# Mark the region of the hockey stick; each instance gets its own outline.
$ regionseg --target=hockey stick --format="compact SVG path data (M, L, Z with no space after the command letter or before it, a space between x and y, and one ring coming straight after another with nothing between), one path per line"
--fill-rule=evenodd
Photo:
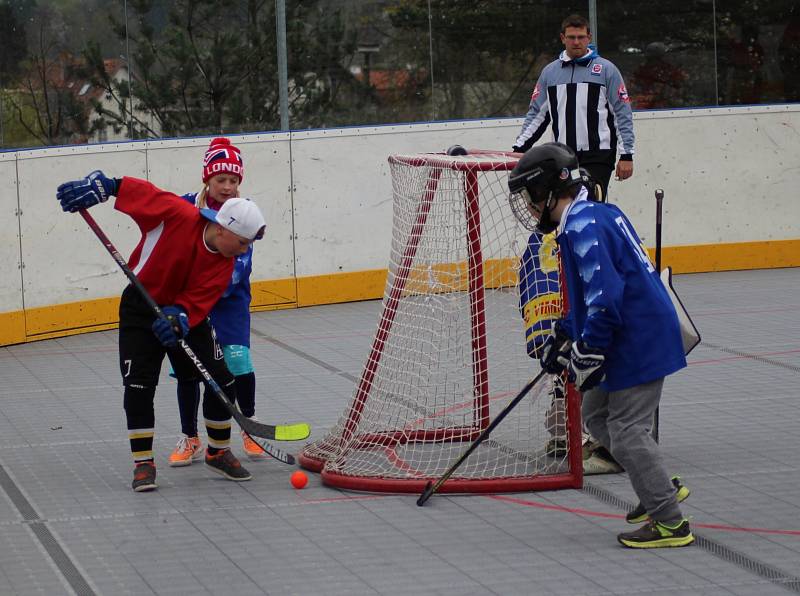
M269 425L247 418L231 401L216 382L184 339L179 339L178 343L191 361L203 379L221 401L243 431L252 438L257 437L286 441L302 440L308 437L310 433L310 426L304 422L290 425ZM78 211L86 222L157 317L164 318L163 312L130 268L125 260L102 230L94 219L84 208ZM293 456L266 442L261 442L254 440L267 454L284 463L295 464Z
M655 189L656 208L656 227L655 264L657 272L660 276L661 270L662 235L662 207L664 195L663 189Z
M520 392L495 418L479 435L466 451L465 451L435 483L429 480L416 503L419 506L423 506L428 499L446 482L455 471L469 456L488 436L494 429L508 414L530 391L546 374L546 370L541 370L533 379L526 384Z
M655 261L656 271L659 276L661 275L661 260L662 238L662 204L664 196L663 189L655 189L656 209L656 230ZM657 407L654 413L652 435L657 444L659 441L659 408Z

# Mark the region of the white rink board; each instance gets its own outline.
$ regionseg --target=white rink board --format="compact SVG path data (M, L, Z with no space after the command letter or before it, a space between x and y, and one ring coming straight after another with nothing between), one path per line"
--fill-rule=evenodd
M392 188L388 160L389 155L443 151L454 143L476 148L497 148L518 128L517 124L494 120L450 123L437 123L299 132L292 135L293 170L295 182L295 223L297 276L303 276L384 268L388 266L392 225Z
M17 215L18 207L16 164L13 153L0 153L0 188L4 189L0 195L0 248L0 311L22 310L23 305L22 277L20 268L19 220Z
M118 176L121 171L140 178L146 177L144 145L139 143L122 143L37 150L20 153L18 164L22 238L22 259L25 265L24 290L26 308L32 308L118 295L127 284L127 279L80 215L63 212L56 198L56 189L60 183L81 178L94 170L102 170L110 176ZM129 254L139 239L138 230L127 216L114 210L112 200L106 203L92 207L91 214L123 255Z
M260 135L227 135L233 144L240 149L244 164L244 176L239 195L252 199L260 208L267 223L265 238L255 243L252 280L264 280L294 277L294 257L292 239L292 198L290 190L291 180L289 165L289 133ZM213 137L157 141L148 141L147 148L149 174L148 179L158 186L180 195L200 191L202 187L202 167L204 154Z
M267 237L256 245L253 281L387 268L391 239L391 184L387 159L390 154L441 151L453 144L482 149L509 150L523 120L511 119L417 124L229 136L242 149L246 171L241 193L257 201L268 222ZM800 238L800 206L795 190L800 182L800 104L635 113L636 150L634 178L624 182L611 181L610 198L627 212L648 246L654 245L655 210L654 189L664 188L664 246L792 239ZM25 306L35 307L117 295L126 281L79 216L61 213L54 197L58 183L81 177L98 168L113 176L131 175L150 179L158 185L182 194L200 188L200 163L211 136L200 138L53 148L2 154L0 174L8 183L0 203L10 215L16 211L13 180L14 164L19 170L18 200L22 210L22 259L25 264ZM3 218L0 312L20 310L17 228L14 216ZM91 209L95 217L122 253L128 255L139 235L129 219L106 204Z
M611 181L609 195L629 216L648 247L655 244L655 189L662 188L666 194L663 203L663 246L671 246L793 239L800 238L800 203L797 196L800 177L800 105L790 105L635 113L636 154L634 162L634 177L624 182Z

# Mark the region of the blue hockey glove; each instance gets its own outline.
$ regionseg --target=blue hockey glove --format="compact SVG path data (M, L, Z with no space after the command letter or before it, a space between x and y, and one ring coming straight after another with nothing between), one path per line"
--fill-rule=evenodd
M571 357L569 364L569 380L575 384L579 391L584 392L589 390L595 387L605 379L605 357L602 352L588 346L581 340L572 344Z
M111 196L115 195L117 191L117 181L107 177L100 171L94 171L84 179L65 183L60 185L57 190L57 198L64 212L74 212L88 208L101 202L105 202Z
M563 330L559 321L554 321L550 335L547 338L541 350L540 364L543 369L550 374L559 374L568 367L570 360L571 339Z
M186 336L189 331L189 322L187 313L183 308L177 305L163 306L162 311L165 316L155 320L152 326L152 330L160 342L165 346L171 348L177 345L178 340Z

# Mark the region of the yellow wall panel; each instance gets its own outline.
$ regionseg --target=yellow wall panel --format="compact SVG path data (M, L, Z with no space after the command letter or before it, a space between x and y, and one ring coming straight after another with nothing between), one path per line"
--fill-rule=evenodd
M19 343L26 341L25 324L25 320L24 311L16 311L14 312L0 313L0 345L9 345Z
M382 298L388 270L376 269L355 272L261 281L252 283L252 311L261 311ZM118 321L119 297L113 297L0 313L0 345L5 345L116 328ZM800 267L800 239L701 245L664 247L662 254L662 267L671 266L675 273L689 273L791 267ZM515 283L516 262L506 260L487 262L485 271L488 287L501 287ZM430 277L411 274L406 290L429 291ZM444 264L435 269L435 277L452 275L463 276L465 264L448 265ZM654 248L648 248L650 255L654 260ZM462 284L466 290L466 276Z
M674 273L690 273L794 267L800 267L800 239L796 240L782 240L667 247L662 248L662 267L671 266ZM649 249L651 258L655 259L654 249Z
M118 322L119 297L97 299L79 302L27 309L25 312L26 328L27 339L39 339L76 333L113 328Z
M283 308L295 307L297 304L297 282L295 278L284 279L254 282L251 283L251 292L252 296L251 305L251 310L255 312Z
M380 269L358 272L304 277L297 279L297 306L302 307L316 305L382 298L388 270Z

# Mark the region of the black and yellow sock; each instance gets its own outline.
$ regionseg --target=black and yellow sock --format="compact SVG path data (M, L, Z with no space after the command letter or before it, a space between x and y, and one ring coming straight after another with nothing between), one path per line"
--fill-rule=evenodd
M124 390L124 402L130 447L134 461L138 463L146 461L153 461L153 445L155 416L153 406L153 400L155 393L155 387L126 386Z

